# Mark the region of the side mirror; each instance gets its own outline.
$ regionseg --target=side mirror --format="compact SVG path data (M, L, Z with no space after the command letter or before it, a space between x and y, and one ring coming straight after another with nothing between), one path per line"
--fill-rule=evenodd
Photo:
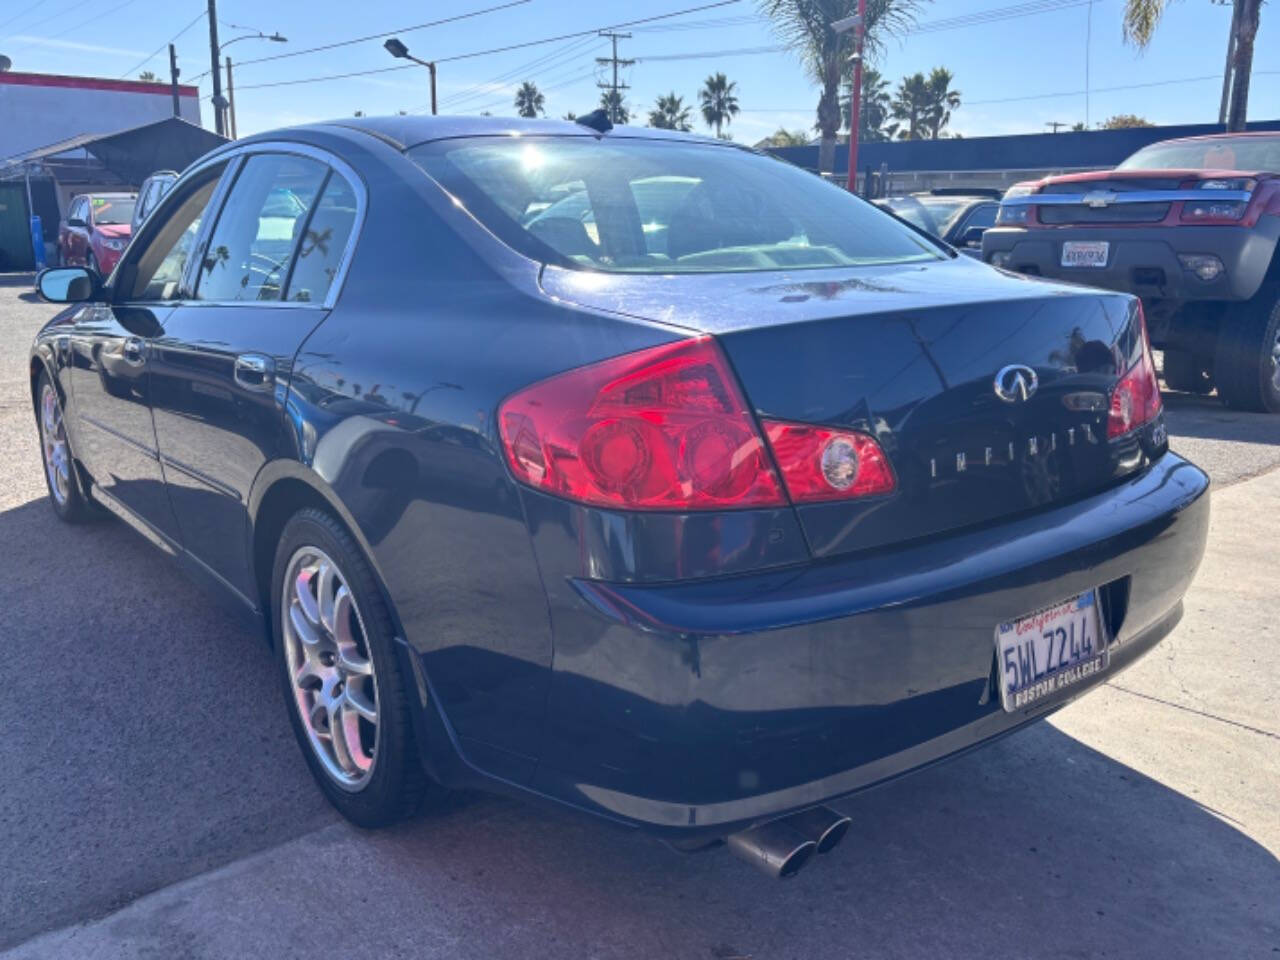
M973 226L966 229L961 239L961 244L966 247L981 247L983 238L986 228L977 226Z
M92 300L100 290L101 282L95 273L85 267L50 267L42 271L37 278L36 285L40 294L46 301L54 303L74 303Z
M73 218L69 218L66 222L68 227L81 228L85 228L87 225L83 219L77 217Z

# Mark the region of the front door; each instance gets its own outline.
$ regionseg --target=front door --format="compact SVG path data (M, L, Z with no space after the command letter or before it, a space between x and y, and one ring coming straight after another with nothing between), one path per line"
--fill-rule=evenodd
M248 555L248 498L255 476L266 462L280 454L284 441L284 406L291 364L304 339L325 318L328 288L340 265L354 223L355 197L345 179L316 158L284 153L249 154L238 169L202 253L191 297L178 306L155 341L153 358L155 427L164 471L186 549L199 562L248 599L256 596Z
M107 505L119 508L163 546L176 551L181 537L164 485L150 405L153 381L151 365L153 343L169 320L181 291L181 280L205 210L216 187L220 170L212 170L175 200L163 225L157 224L133 251L114 288L108 288L103 301L84 307L71 334L71 425L75 451Z

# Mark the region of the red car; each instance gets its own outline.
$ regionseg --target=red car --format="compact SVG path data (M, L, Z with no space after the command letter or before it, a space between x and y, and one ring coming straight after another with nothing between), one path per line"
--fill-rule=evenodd
M81 194L74 198L59 232L59 249L62 265L84 265L94 269L104 277L110 274L128 244L131 233L131 224L137 195L132 193Z

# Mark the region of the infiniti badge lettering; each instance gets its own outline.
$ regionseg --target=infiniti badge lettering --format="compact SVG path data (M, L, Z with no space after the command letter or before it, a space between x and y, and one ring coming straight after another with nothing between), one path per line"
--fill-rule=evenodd
M993 383L994 392L1002 400L1010 403L1028 400L1038 390L1038 376L1032 367L1019 364L1013 364L1004 367L997 373Z

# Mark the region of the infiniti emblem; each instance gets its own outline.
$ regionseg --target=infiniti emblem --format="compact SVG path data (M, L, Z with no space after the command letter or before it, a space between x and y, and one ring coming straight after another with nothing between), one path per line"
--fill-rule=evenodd
M996 375L993 384L995 394L1002 400L1010 403L1028 400L1038 390L1038 378L1036 372L1029 366L1018 364L1012 364L1002 368Z

